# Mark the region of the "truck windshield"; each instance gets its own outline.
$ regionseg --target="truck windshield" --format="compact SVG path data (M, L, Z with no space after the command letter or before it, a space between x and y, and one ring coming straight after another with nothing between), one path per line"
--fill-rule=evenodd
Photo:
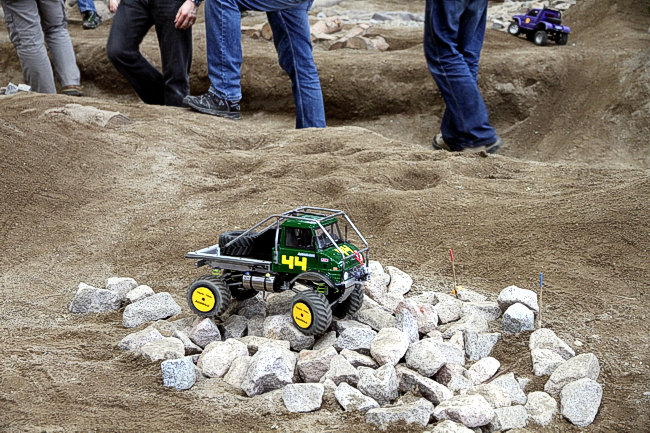
M319 228L315 228L314 231L316 238L317 244L320 249L324 249L333 246L332 242L330 240L323 230ZM338 244L340 242L341 238L340 230L336 222L324 226L324 227L330 235L333 240Z

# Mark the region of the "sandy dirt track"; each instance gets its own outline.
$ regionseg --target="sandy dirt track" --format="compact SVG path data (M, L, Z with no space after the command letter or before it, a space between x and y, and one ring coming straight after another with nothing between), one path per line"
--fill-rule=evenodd
M189 317L185 296L186 285L199 273L184 253L216 242L220 232L254 223L266 215L306 204L345 209L370 241L372 258L407 271L415 277L415 292L452 285L447 250L454 249L460 283L492 297L509 284L535 290L539 273L545 273L544 322L572 345L576 338L585 344L578 353L594 352L600 361L604 393L599 415L590 427L579 429L558 418L550 428L529 424L528 431L555 432L645 431L650 421L650 339L648 285L650 278L650 18L648 1L581 0L566 17L574 32L567 47L541 47L496 31L487 31L479 81L493 120L508 146L496 156L456 155L431 151L430 144L444 106L424 63L418 29L375 29L397 48L383 53L316 50L330 128L295 131L289 84L277 65L271 42L244 38L244 120L233 122L175 108L146 106L137 101L105 57L104 46L109 26L85 33L77 23L70 27L88 98L28 94L0 98L0 354L0 431L359 431L373 431L360 418L332 406L304 416L287 413L275 394L247 399L219 380L208 380L183 393L163 388L160 367L122 353L115 346L128 332L121 326L121 313L75 316L66 309L80 281L99 286L110 276L130 276L158 291L169 291ZM73 102L123 113L134 123L109 129L80 123L44 112ZM501 339L493 356L532 381L527 391L540 390L545 382L533 376L526 335ZM21 81L20 66L5 32L0 32L0 83ZM204 33L196 27L192 85L194 94L207 88ZM398 3L373 2L377 10L403 9ZM156 60L155 39L147 38L146 52Z

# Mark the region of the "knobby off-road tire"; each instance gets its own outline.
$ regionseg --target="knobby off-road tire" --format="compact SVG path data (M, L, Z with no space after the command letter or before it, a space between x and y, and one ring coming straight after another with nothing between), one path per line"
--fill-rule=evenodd
M208 274L199 277L190 284L187 294L187 300L191 310L200 317L208 317L219 316L225 312L232 302L231 294L225 282L222 278Z
M539 46L544 46L547 44L548 38L547 32L544 30L539 30L535 32L534 39L534 43Z
M519 25L516 21L512 21L508 27L508 33L514 36L515 36L519 35L520 31L520 29Z
M332 310L327 299L323 294L309 290L299 292L293 297L292 304L291 315L294 326L306 335L321 335L328 329L332 321Z
M556 41L556 44L559 45L566 45L568 41L568 35L569 34L563 33L559 35Z
M346 300L333 306L332 311L334 316L340 319L344 318L347 314L353 314L358 311L361 307L363 303L364 293L361 284L357 284Z
M233 256L246 256L251 254L255 242L256 232L250 232L236 240L234 243L227 247L226 246L229 242L237 238L241 234L245 231L229 231L221 234L219 237L219 245L222 255Z

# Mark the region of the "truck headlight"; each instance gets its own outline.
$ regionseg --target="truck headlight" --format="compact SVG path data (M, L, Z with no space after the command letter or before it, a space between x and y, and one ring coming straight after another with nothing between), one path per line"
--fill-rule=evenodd
M349 274L346 270L346 272L344 272L343 277L344 280L347 280L349 276Z

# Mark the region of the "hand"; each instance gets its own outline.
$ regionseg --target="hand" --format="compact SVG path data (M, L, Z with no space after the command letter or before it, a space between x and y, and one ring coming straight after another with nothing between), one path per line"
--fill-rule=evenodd
M183 4L179 9L176 16L174 23L176 28L185 30L191 27L195 23L197 15L198 7L194 2L190 0L186 0Z
M115 13L119 3L119 0L109 0L108 6L111 13Z

